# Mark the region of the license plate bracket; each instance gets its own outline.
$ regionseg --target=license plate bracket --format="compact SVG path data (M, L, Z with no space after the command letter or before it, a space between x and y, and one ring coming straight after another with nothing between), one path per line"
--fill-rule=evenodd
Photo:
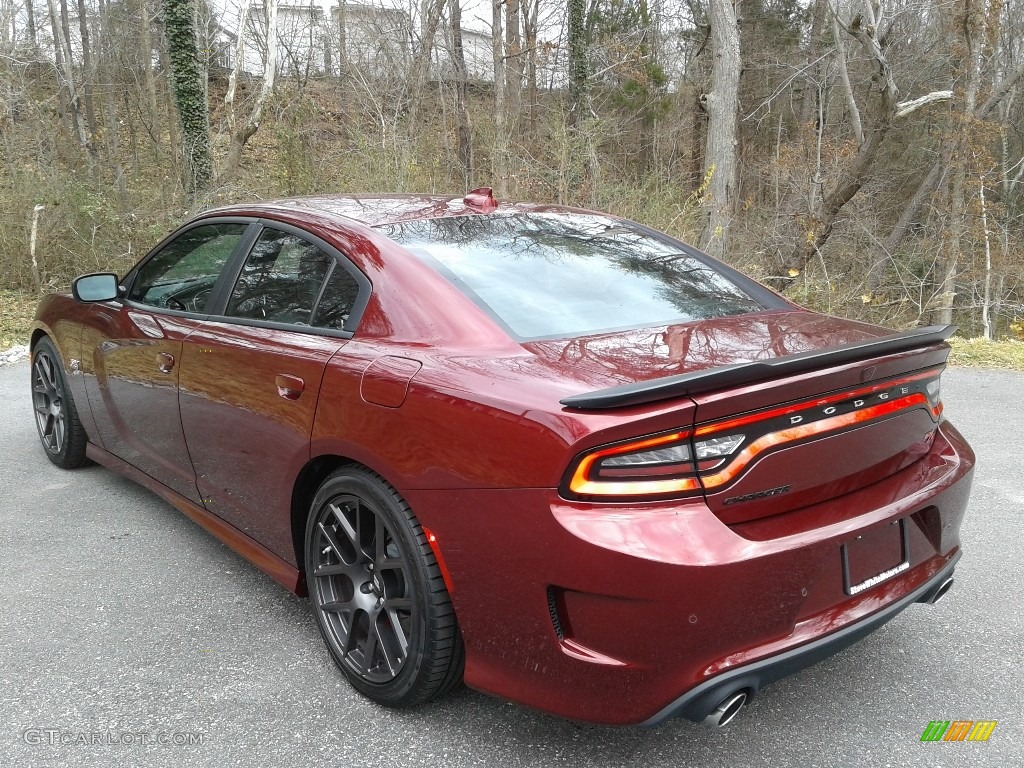
M910 552L907 519L902 518L887 525L867 531L841 546L842 567L845 594L855 595L910 569Z

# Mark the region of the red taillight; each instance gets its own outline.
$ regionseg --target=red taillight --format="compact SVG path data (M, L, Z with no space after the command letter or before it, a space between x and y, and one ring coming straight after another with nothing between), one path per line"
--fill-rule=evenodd
M568 483L568 490L574 495L607 497L658 496L669 494L682 494L699 490L700 486L696 478L689 440L691 433L678 431L599 449L585 455L579 459Z
M680 497L697 494L703 489L718 490L735 480L759 455L778 447L847 429L909 409L925 407L936 423L943 411L939 398L939 371L934 369L921 373L702 425L691 431L680 430L603 447L578 457L563 488L567 495L601 500Z

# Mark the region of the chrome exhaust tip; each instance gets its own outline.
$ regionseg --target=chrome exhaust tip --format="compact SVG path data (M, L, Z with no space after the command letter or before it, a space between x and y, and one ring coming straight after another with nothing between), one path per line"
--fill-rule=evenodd
M945 596L954 584L954 579L950 576L938 587L929 601L931 604L935 604Z
M712 727L721 728L729 724L739 713L747 701L748 695L744 690L730 695L723 700L710 715L705 718L704 723Z
M949 591L954 584L954 580L953 576L949 576L936 587L935 587L918 599L917 602L925 604L933 605L943 598Z

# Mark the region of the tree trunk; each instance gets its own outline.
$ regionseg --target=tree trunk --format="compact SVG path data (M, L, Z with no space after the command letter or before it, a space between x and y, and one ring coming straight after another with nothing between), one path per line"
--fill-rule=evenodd
M199 55L195 25L195 13L192 0L162 0L165 32L172 90L181 130L185 189L194 196L207 186L213 177L213 170L210 146L210 129L206 87L202 75L203 70Z
M495 120L495 134L492 149L492 170L494 191L500 200L508 197L508 179L507 144L505 80L502 7L502 0L492 0L492 47Z
M710 0L711 39L713 62L711 90L704 98L708 114L708 125L704 169L705 177L708 181L705 196L704 223L700 246L710 254L720 258L725 255L728 243L728 230L732 217L735 201L737 171L738 91L741 68L740 45L736 6L732 0Z
M583 119L590 115L588 50L586 20L586 0L568 0L568 57L570 106L569 111L569 126L574 127Z
M506 94L507 122L511 138L518 137L522 116L522 87L524 71L523 50L521 32L521 21L520 0L506 0L505 7Z
M128 193L125 169L121 161L120 148L120 123L117 118L113 94L108 94L107 98L101 100L100 107L103 111L105 129L100 137L94 134L94 142L101 141L105 149L106 163L114 169L116 186L121 206L126 207L128 203ZM110 83L114 81L115 68L111 61L108 6L103 0L99 0L99 34L95 41L95 75L100 82Z
M69 27L67 21L67 9L65 0L61 0L61 9L59 15L53 0L48 0L48 5L53 33L56 65L58 69L58 76L65 95L65 102L71 131L82 148L89 148L89 143L81 116L77 89L73 71L73 61L71 55Z
M248 141L259 129L267 100L273 92L276 77L278 53L278 0L265 0L266 42L266 53L261 87L251 112L244 125L235 128L234 108L233 101L229 103L229 118L232 134L226 158L217 175L217 181L230 180L237 170L244 147ZM233 78L241 71L236 60ZM233 99L233 80L229 87L229 96ZM244 33L244 29L239 29L239 40Z
M865 11L869 18L857 14L847 30L859 40L874 66L872 99L868 106L873 121L863 128L864 139L851 161L841 169L836 184L825 193L817 210L811 208L804 223L806 234L796 238L796 245L785 265L792 271L802 271L806 265L820 250L831 235L840 211L860 190L866 181L897 111L898 90L894 82L890 66L879 40L879 33L871 0L865 0Z
M966 181L969 163L968 146L973 137L975 114L980 85L985 22L983 11L977 8L975 0L965 0L962 26L966 50L968 68L962 115L959 119L958 136L951 160L953 175L952 181L950 231L944 271L938 298L937 322L944 325L952 324L960 257L964 248L965 228L967 217Z
M95 107L93 97L92 81L94 77L95 71L93 64L86 8L84 0L77 0L77 6L79 18L79 29L81 37L82 53L82 76L85 113L91 139L95 140L97 133L97 127Z
M452 48L452 57L455 81L455 98L457 153L463 173L463 184L466 189L473 189L473 165L471 127L466 105L467 97L467 74L462 35L461 18L461 0L448 0Z
M990 236L985 195L985 178L983 174L980 179L979 194L984 241L985 259L984 286L981 318L984 338L990 341L993 337L992 326L990 319L991 299L991 288L992 266Z
M444 0L424 0L423 7L423 24L420 43L413 60L410 93L409 124L410 133L417 131L419 127L419 115L422 99L426 90L425 86L429 70L434 41L444 6Z
M829 64L826 57L821 56L825 47L823 43L828 27L828 17L831 13L828 0L814 0L811 10L811 19L806 60L808 64L808 71L814 74L807 78L813 80L814 84L804 82L800 105L800 122L804 125L808 125L817 120L819 109L820 84L826 80Z
M153 70L153 39L152 26L153 14L150 4L151 0L139 0L138 8L140 15L140 66L142 73L148 113L151 141L155 158L159 162L161 150L160 132L158 128L160 117L157 95L156 80Z
M34 51L37 47L37 39L36 24L32 0L25 0L26 20L26 24L30 46Z
M942 177L945 166L940 156L935 162L927 175L918 187L885 241L874 249L867 280L867 288L869 295L878 292L881 287L885 264L900 244L914 222L921 207L937 187Z
M529 103L529 130L530 136L536 136L537 129L538 94L537 71L537 32L539 8L539 0L527 0L525 13L523 15L524 37L527 58L526 77L527 96Z
M942 180L947 166L944 158L949 159L951 152L950 148L941 149L928 174L922 181L883 244L874 250L868 280L868 293L874 293L880 288L883 269L885 262L899 247L916 218L921 207L938 187ZM1008 94L1012 93L1014 85L1024 77L1024 62L1020 67L995 85L991 93L984 103L977 107L974 115L977 120L985 120Z
M338 7L338 57L339 79L344 83L347 77L348 73L347 26L347 0L339 0Z

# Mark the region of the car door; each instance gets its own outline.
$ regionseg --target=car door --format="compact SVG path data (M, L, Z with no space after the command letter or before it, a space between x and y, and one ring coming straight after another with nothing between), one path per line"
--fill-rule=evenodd
M195 503L200 500L180 421L178 398L178 378L183 340L203 322L208 301L233 253L242 248L249 222L235 219L203 222L176 233L160 245L125 278L126 291L123 299L97 304L85 320L82 334L83 368L89 402L96 419L98 441L102 447Z
M237 278L212 317L183 340L179 393L182 423L202 499L208 509L290 562L294 560L290 522L292 484L308 458L312 426L326 363L351 336L345 325L360 296L369 292L369 282L332 247L311 235L285 225L264 223L252 248L235 270Z

